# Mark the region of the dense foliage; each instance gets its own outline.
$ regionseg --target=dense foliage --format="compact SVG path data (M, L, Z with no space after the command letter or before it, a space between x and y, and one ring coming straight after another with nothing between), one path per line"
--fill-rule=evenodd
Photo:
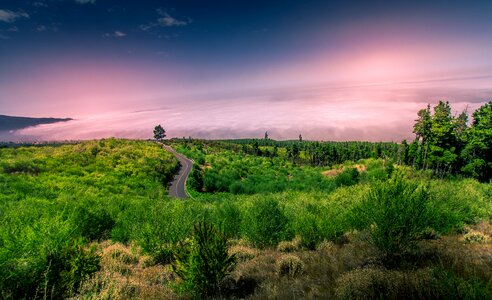
M121 227L119 219L128 207L129 203L150 199L154 201L162 199L166 193L166 185L178 165L176 160L168 153L160 149L156 144L109 139L71 145L10 148L0 150L0 283L1 297L18 299L28 295L46 295L46 297L65 295L75 291L81 281L89 274L97 269L97 257L81 247L91 240L107 238L114 232L118 232Z
M389 159L399 162L403 160L403 149L398 143L384 142L364 142L360 141L344 142L332 142L306 141L301 139L296 141L278 141L267 138L265 139L222 140L225 143L230 143L236 147L229 146L230 149L241 149L241 153L267 157L283 157L296 164L316 166L330 166L343 163L346 161L354 161L367 158L380 158Z
M354 211L354 217L357 222L362 222L362 228L370 228L371 240L383 253L385 257L389 258L401 256L407 253L423 235L424 231L429 228L430 218L434 216L430 210L430 195L426 188L413 181L405 180L400 174L396 173L391 179L385 182L377 182L360 204Z
M192 296L206 296L218 293L219 284L231 270L230 245L234 244L242 259L255 256L258 251L265 251L267 263L253 270L260 273L271 265L279 281L271 284L309 282L314 276L301 277L307 269L322 269L318 275L326 276L338 291L330 296L350 297L358 295L428 295L464 298L492 294L490 283L486 278L490 271L463 272L444 255L434 262L406 260L406 266L393 258L415 252L422 239L462 233L469 225L492 222L492 184L486 183L491 177L491 103L485 105L473 113L473 123L469 126L465 115L451 116L449 104L440 102L431 115L430 108L420 111L415 130L418 138L410 144L355 142L342 142L276 141L267 139L215 141L180 139L165 141L195 162L188 186L193 199L185 200L167 198L167 185L178 167L178 161L154 143L111 139L61 145L22 146L10 144L0 150L0 297L9 299L70 297L89 290L96 294L112 278L101 265L125 255L129 264L137 260L126 246L147 259L145 264L175 265L174 274L182 280L152 278L155 285L178 286ZM366 240L365 248L375 247L382 256L358 257L354 235ZM112 251L120 251L118 255L97 252L96 245L118 242ZM467 241L483 242L488 240L487 234L470 232ZM235 292L251 283L246 277L241 284L229 282ZM429 283L412 290L405 282ZM292 252L275 259L274 251ZM393 259L391 265L381 262L381 257ZM338 253L347 244L348 254ZM326 265L341 261L336 267ZM91 282L99 282L88 289ZM303 298L293 294L288 297Z
M418 112L418 118L414 126L414 131L416 138L409 146L405 144L406 150L405 162L419 169L431 169L433 173L442 176L459 173L471 176L483 181L489 181L492 177L492 101L477 109L472 115L473 119L471 126L468 125L468 116L466 110L457 116L452 116L451 107L448 102L441 101L434 107L432 115L430 105Z
M181 243L174 255L175 259L172 264L174 272L183 280L183 284L184 290L192 293L196 296L203 297L212 296L220 293L220 285L225 277L233 268L235 261L234 255L228 255L227 239L223 234L216 230L213 226L203 222L195 223L192 236Z

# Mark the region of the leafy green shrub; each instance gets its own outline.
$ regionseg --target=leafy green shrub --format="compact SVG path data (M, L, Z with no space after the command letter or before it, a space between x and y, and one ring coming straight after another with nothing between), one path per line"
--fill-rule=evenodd
M218 206L215 217L215 223L221 231L227 238L231 238L237 236L240 231L241 223L241 211L238 206L234 202L226 201Z
M299 218L295 224L295 229L297 234L301 235L301 245L306 248L311 250L315 249L317 244L323 240L323 237L320 226L318 224L316 216L313 214L307 212L303 214L302 218Z
M235 259L234 255L229 255L227 250L227 241L225 237L212 226L202 222L195 224L192 237L181 243L174 255L173 270L183 281L183 289L199 297L205 297L215 295L219 290L220 284L227 274L232 271L235 263Z
M462 278L456 275L452 272L441 269L435 269L433 275L436 279L437 283L435 288L441 299L492 299L492 285L490 282L486 283L474 277L468 278Z
M4 164L3 167L3 171L8 174L19 174L17 173L32 175L37 175L41 172L41 168L36 164L32 161L24 160L20 160L10 164Z
M90 240L95 240L105 238L114 226L115 222L108 212L101 209L91 211L84 207L77 207L72 218L74 227L78 229L78 232L81 236L86 237ZM90 205L88 202L84 206L89 207L95 206L95 204Z
M419 185L413 182L405 180L400 174L396 174L392 179L387 182L376 182L374 186L366 197L354 211L354 222L366 227L370 230L372 241L382 252L387 257L396 257L405 254L415 243L422 236L422 232L428 228L428 221L429 215L428 204L430 195L426 188Z
M100 256L96 252L94 247L86 249L81 241L72 241L59 251L49 256L49 265L46 271L45 284L55 297L74 295L83 281L89 278L91 274L98 271L100 267Z
M243 230L250 241L259 246L267 246L274 245L283 240L290 240L293 236L289 226L289 222L278 202L273 199L268 198L255 201L252 206L246 213L243 223Z
M359 172L356 168L352 167L348 168L347 168L341 173L336 177L335 182L337 186L350 186L358 183L359 177Z
M193 189L197 191L202 191L204 186L203 175L203 171L198 164L195 164L188 180L188 185Z
M395 169L394 164L395 163L391 160L388 160L386 163L385 170L389 178L391 177Z

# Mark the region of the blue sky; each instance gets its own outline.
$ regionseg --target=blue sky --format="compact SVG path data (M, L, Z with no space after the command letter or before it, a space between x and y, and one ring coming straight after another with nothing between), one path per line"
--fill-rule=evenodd
M213 138L257 136L268 129L274 138L294 138L302 131L307 138L344 140L349 139L398 140L411 137L411 125L419 108L442 99L451 101L457 111L468 107L472 110L492 97L492 2L485 1L168 1L58 0L3 0L0 6L0 114L31 116L74 117L84 125L84 133L54 125L18 133L27 136L45 138L87 138L114 135L125 137L145 137L152 122L166 123L172 136L194 135ZM143 111L149 114L143 117L133 115ZM132 122L133 131L124 126Z

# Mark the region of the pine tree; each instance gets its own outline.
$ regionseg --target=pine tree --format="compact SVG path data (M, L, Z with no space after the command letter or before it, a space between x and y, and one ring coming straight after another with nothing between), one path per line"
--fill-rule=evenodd
M161 125L160 124L155 127L153 132L154 134L154 139L157 141L162 141L166 136L165 131Z
M466 164L462 169L465 173L477 178L482 181L486 182L492 180L492 100L478 109L473 114L473 122L471 127L467 136L467 142L461 156L464 157Z

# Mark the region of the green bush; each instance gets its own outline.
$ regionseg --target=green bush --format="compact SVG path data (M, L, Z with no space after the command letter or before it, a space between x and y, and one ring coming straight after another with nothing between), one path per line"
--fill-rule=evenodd
M195 225L192 236L181 243L174 255L174 261L172 265L174 271L183 281L182 287L184 291L190 292L194 295L200 297L206 297L216 295L220 288L220 284L227 274L232 271L235 263L235 259L234 255L228 255L227 242L226 238L211 225L201 222Z
M436 289L441 299L492 299L492 282L485 283L477 278L472 277L470 278L462 278L457 276L452 272L441 269L435 269L433 274L437 281Z
M336 177L335 182L337 186L350 186L358 183L359 177L359 173L357 169L353 167L346 169Z
M72 217L73 221L73 225L77 230L80 235L89 239L90 240L97 240L105 238L114 226L115 222L109 214L109 213L101 209L90 211L92 210L87 209L95 206L95 203L85 203L85 207L77 207Z
M289 222L278 202L273 199L266 198L255 201L252 206L247 211L243 223L243 231L251 242L261 247L274 245L283 240L289 240L294 236L289 226Z
M323 240L323 237L320 226L318 224L316 216L313 214L308 213L304 213L303 217L298 220L295 225L296 233L301 235L301 245L306 248L311 250L315 249L317 244Z
M419 238L422 237L422 232L428 228L429 211L428 206L430 195L426 188L415 183L404 179L401 174L396 174L388 182L377 182L362 202L355 208L353 216L354 222L365 227L370 230L372 241L382 252L387 257L396 257L407 253Z
M241 211L238 206L234 202L226 201L219 205L218 206L215 217L215 222L214 222L227 238L232 238L237 236L240 231L241 223Z
M86 250L82 241L72 241L58 252L51 254L48 258L49 264L45 274L45 281L44 279L45 290L51 291L51 294L54 298L70 296L75 294L83 281L89 278L91 274L99 270L100 257L96 252L94 246Z

